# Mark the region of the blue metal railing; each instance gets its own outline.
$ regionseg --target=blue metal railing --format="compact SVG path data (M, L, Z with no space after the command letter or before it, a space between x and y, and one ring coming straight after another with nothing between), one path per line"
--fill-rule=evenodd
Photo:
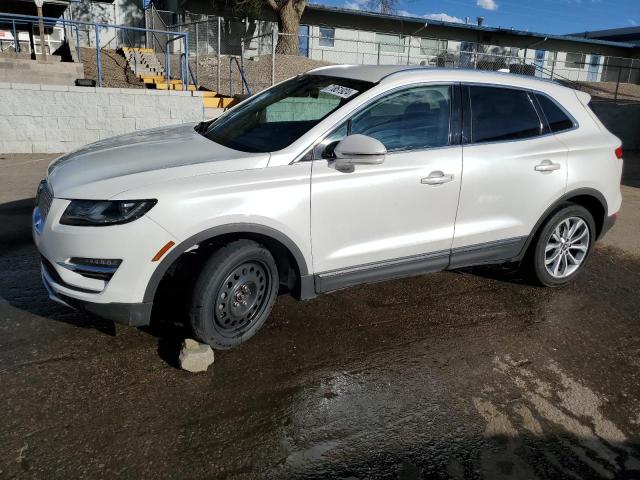
M87 31L94 30L98 81L98 86L103 87L101 54L100 35L100 29L113 29L120 33L120 47L126 46L125 37L130 43L129 32L137 32L147 34L168 36L165 44L167 84L170 84L170 44L180 40L184 40L184 51L181 58L181 77L183 89L188 89L189 81L189 76L187 75L186 60L189 54L189 37L188 32L170 31L159 30L128 26L76 20L68 20L63 18L41 17L29 15L0 13L0 22L11 23L14 38L16 53L20 52L19 40L17 34L21 26L28 25L30 28L41 21L48 26L58 26L69 27L75 31L76 55L80 62L80 27L88 27ZM45 49L44 44L40 48Z
M246 79L244 72L239 63L237 57L229 57L229 88L230 96L233 97L233 63L235 62L243 84L247 91L250 97L252 96L252 92Z

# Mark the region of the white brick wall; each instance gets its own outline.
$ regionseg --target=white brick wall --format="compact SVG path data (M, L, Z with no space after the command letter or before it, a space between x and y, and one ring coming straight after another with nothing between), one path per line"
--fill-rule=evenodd
M0 83L0 153L62 153L74 150L88 143L113 136L149 128L203 120L205 115L201 96L193 96L190 92L135 89L97 88L52 85Z

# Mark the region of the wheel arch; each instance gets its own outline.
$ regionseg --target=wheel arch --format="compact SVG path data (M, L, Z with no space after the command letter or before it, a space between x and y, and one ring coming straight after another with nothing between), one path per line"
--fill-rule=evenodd
M607 216L608 208L607 201L600 191L590 188L579 188L566 193L546 209L533 228L521 252L519 261L525 256L531 244L537 235L545 221L563 205L568 202L574 203L582 206L588 210L593 217L596 227L596 239L599 239L604 229L604 223Z
M213 244L217 241L231 241L235 239L244 238L255 240L265 245L273 254L279 269L285 267L284 263L288 260L289 266L294 268L298 284L295 288L298 297L307 299L311 296L308 291L309 268L302 252L295 242L278 230L263 225L247 223L236 223L210 228L192 236L182 242L175 247L163 258L154 271L147 285L144 295L144 302L153 302L159 285L172 265L176 264L187 251L195 246L203 244Z

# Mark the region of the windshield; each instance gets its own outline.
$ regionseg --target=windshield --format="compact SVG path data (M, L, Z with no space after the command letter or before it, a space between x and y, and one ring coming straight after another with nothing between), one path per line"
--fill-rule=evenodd
M261 93L217 120L198 127L197 131L214 142L236 150L247 152L270 152L280 150L291 144L327 116L373 86L371 82L317 75L303 75L291 79Z

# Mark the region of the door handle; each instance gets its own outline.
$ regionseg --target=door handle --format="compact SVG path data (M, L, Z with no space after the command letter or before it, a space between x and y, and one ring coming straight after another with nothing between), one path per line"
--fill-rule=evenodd
M534 167L535 172L536 171L545 172L549 172L561 169L561 165L557 163L554 163L549 160L544 160L539 164Z
M454 174L445 174L441 171L432 171L428 177L421 178L421 184L432 185L439 185L450 182L454 179Z

